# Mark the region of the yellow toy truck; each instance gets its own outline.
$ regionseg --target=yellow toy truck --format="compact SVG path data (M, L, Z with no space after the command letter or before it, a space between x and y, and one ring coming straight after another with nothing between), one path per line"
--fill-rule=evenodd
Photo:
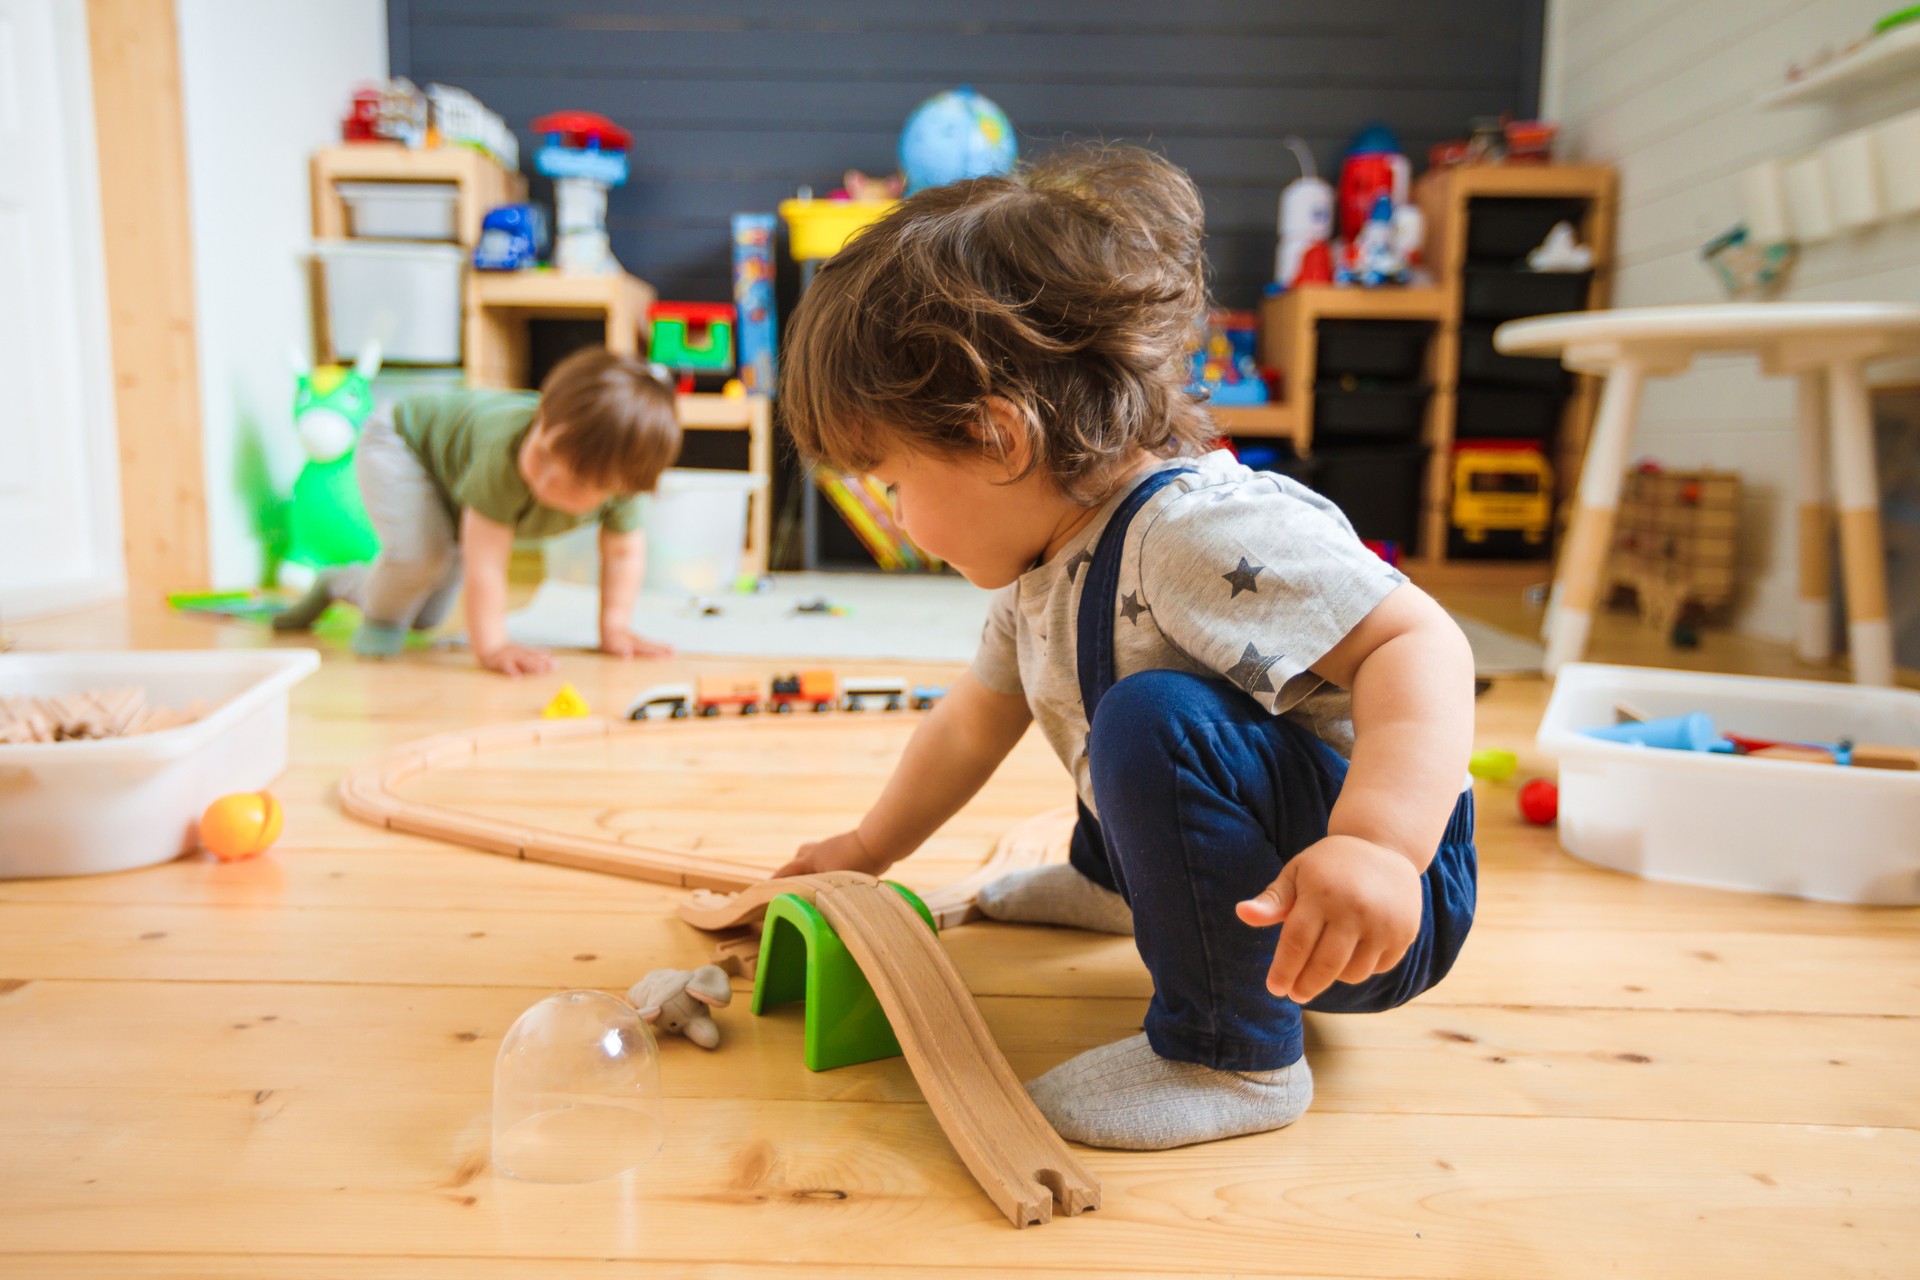
M1459 537L1470 547L1484 546L1495 533L1517 534L1529 548L1543 545L1551 528L1553 500L1553 471L1547 459L1535 448L1464 445L1457 448L1453 460L1453 497L1451 522Z

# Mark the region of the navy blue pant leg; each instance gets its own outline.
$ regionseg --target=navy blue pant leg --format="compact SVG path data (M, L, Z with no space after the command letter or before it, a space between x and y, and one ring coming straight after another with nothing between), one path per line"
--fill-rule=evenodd
M1258 930L1239 921L1233 907L1268 887L1291 857L1323 837L1348 766L1341 756L1306 730L1272 715L1225 681L1153 670L1120 680L1100 701L1088 743L1098 824L1083 809L1070 856L1076 868L1123 893L1134 912L1136 941L1156 987L1144 1028L1161 1056L1222 1069L1265 1070L1290 1065L1303 1053L1300 1005L1269 994L1265 981L1283 925ZM1434 984L1449 968L1472 920L1475 874L1470 795L1465 795L1423 883L1422 932L1399 965L1360 984L1336 984L1307 1006L1317 1011L1362 1012L1394 1007Z

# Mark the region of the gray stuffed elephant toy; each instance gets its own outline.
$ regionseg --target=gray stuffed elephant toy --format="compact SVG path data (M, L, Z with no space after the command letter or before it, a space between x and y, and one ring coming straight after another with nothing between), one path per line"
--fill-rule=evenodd
M694 970L664 969L651 972L629 990L628 1000L644 1020L666 1031L680 1034L703 1048L712 1049L719 1044L719 1032L710 1010L730 1004L732 992L726 973L715 965L706 965Z

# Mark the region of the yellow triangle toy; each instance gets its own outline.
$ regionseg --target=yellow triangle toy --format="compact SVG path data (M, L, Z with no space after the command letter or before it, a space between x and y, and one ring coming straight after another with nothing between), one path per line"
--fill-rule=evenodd
M588 704L571 683L565 683L542 712L542 718L550 719L571 718L584 718L592 715Z

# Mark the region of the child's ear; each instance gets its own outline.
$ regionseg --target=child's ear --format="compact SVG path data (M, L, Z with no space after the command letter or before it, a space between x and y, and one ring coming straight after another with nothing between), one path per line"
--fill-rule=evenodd
M990 395L982 403L982 414L978 428L981 444L986 451L1004 462L1010 475L1019 475L1027 469L1032 457L1032 444L1025 416L1020 409L1004 397Z

